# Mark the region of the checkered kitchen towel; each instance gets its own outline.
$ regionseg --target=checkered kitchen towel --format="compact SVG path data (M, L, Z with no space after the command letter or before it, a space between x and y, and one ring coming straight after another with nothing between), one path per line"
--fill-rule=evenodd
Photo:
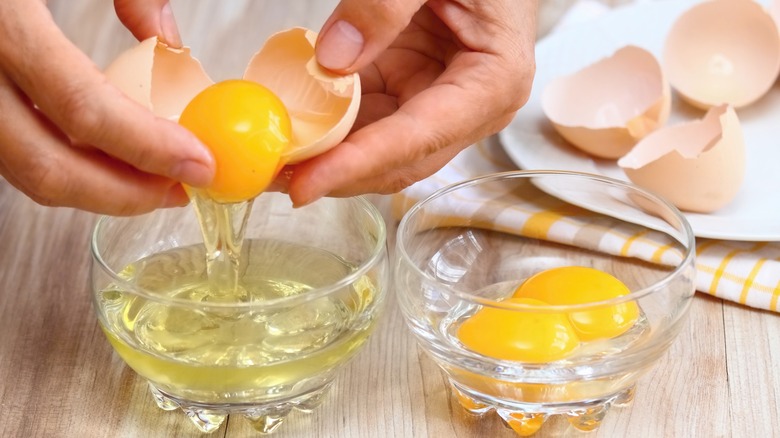
M697 239L696 246L697 290L702 292L757 308L780 312L780 242L745 242L708 239ZM543 205L545 209L534 206L514 206L510 209L500 207L496 212L494 228L506 230L510 228L516 232L561 243L574 245L586 243L597 246L599 250L661 263L673 263L681 257L660 238L638 232L628 224L624 228L605 228L589 221L586 212L577 213L575 218L561 216L561 212L573 207L561 201L559 205L553 201ZM395 202L396 213L401 214L413 204L446 185L486 174L517 169L497 142L484 142L465 149L439 172L396 195ZM452 214L457 215L457 206L453 206ZM469 195L478 196L479 192L475 191Z

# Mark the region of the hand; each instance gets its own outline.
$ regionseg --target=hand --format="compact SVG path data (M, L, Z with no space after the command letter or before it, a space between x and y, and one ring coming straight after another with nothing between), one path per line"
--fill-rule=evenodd
M60 32L42 0L3 0L0 4L0 173L10 183L40 204L74 207L100 213L119 215L135 214L161 207L186 204L188 200L179 182L200 186L207 185L213 176L213 159L207 149L189 132L175 123L154 117L148 110L133 102L108 83L97 67ZM176 38L167 41L176 45Z
M343 0L321 30L317 48L318 61L325 67L341 73L360 72L364 94L356 128L340 145L324 154L288 169L288 190L296 206L309 203L322 196L348 196L371 192L384 193L396 192L436 172L465 147L505 127L528 98L535 69L534 59L536 0Z
M317 45L317 57L322 66L341 73L360 71L363 91L360 113L352 134L341 144L321 155L286 169L277 180L277 187L287 190L296 205L304 205L324 196L349 196L373 192L393 193L436 172L465 147L503 128L528 98L535 69L533 50L536 36L536 0L342 0L321 31ZM160 17L167 17L164 0L114 0L118 16L138 39L173 32Z

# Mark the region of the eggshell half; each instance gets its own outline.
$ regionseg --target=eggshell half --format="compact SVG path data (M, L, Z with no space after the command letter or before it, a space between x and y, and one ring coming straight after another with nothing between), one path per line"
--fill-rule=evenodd
M768 11L755 1L743 0L711 0L700 3L689 9L677 18L666 38L663 54L663 64L673 88L677 90L684 99L694 106L705 109L724 103L739 108L754 102L764 95L774 83L780 72L780 38L777 25Z
M746 160L745 146L741 127L734 109L727 105L720 105L709 110L703 119L660 129L639 142L630 153L618 160L618 164L630 180L639 186L660 194L681 209L693 212L710 213L728 204L737 194L744 180Z
M768 7L768 11L770 15L778 26L780 31L780 0L773 0Z
M348 134L357 116L361 95L360 79L357 73L345 76L336 75L325 70L316 62L314 49L317 36L315 32L302 28L294 28L271 36L260 51L253 56L244 74L244 79L255 81L269 88L284 102L292 121L292 143L283 156L288 163L298 162L322 153L340 143Z
M543 111L559 134L574 146L588 153L601 158L616 159L626 154L639 140L665 123L669 115L671 104L671 91L658 62L652 54L643 48L628 45L618 50L611 56L600 60L570 75L557 78L549 83L542 95Z
M109 81L129 97L150 109L156 116L177 120L181 112L194 96L213 83L197 60L191 57L189 48L172 49L154 37L143 41L138 45L124 52L106 68L105 73Z

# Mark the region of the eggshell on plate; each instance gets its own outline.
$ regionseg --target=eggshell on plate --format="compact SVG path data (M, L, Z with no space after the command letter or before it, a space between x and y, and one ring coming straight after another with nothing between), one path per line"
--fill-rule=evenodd
M671 91L658 62L652 54L643 48L629 45L618 50L609 57L604 58L568 76L559 77L549 83L542 94L542 107L545 114L559 134L570 143L585 152L601 158L616 159L626 154L639 140L665 123L669 115L671 104Z
M663 64L673 88L687 101L694 106L705 109L721 104L729 104L737 108L745 106L759 99L771 88L780 72L780 36L777 25L771 14L755 1L745 0L709 0L693 6L676 19L666 38L663 51Z
M737 194L744 179L746 162L744 141L740 124L734 109L726 104L710 108L703 119L660 129L639 142L630 153L618 160L618 164L631 181L666 198L680 209L693 212L708 213L715 211L729 203Z
M343 76L334 74L324 69L316 62L314 49L317 36L315 32L302 28L294 28L271 36L260 51L253 56L244 74L244 78L263 84L279 96L284 103L292 120L293 134L289 151L284 154L288 162L294 163L322 153L339 143L347 136L357 116L361 94L360 80L357 74Z

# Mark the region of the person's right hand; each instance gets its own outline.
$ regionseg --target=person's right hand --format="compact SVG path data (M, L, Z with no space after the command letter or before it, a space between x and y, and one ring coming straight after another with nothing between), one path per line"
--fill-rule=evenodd
M3 0L0 4L0 172L6 180L40 204L71 207L112 215L136 214L162 207L187 204L187 198L179 182L197 186L207 186L214 174L213 158L206 148L189 132L172 121L157 118L148 110L132 101L110 84L88 57L74 46L57 27L43 0ZM158 34L165 39L164 29L175 29L169 8L157 24ZM179 45L178 36L168 34L167 43Z

